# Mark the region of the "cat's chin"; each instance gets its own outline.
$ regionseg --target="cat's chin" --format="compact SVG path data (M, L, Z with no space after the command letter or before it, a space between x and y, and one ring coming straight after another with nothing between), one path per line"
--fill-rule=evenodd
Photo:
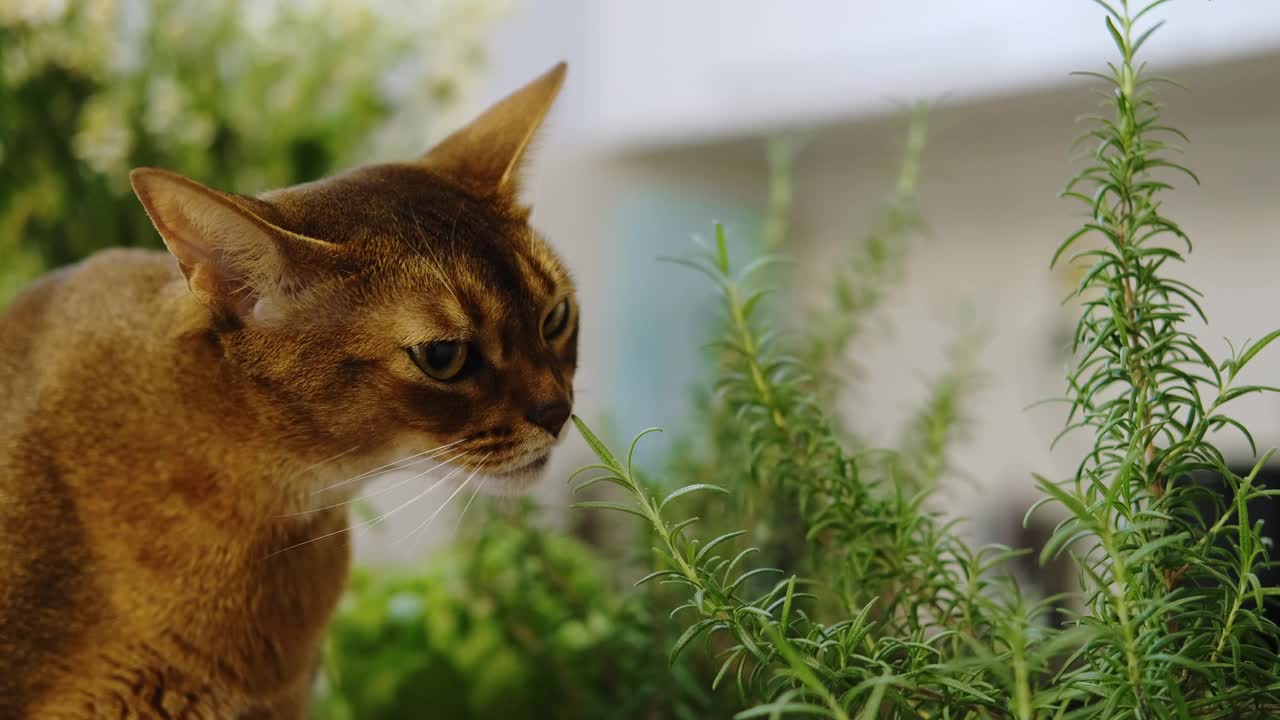
M482 483L483 494L494 496L514 496L523 494L544 477L550 456L549 452L516 467L487 473L490 481Z

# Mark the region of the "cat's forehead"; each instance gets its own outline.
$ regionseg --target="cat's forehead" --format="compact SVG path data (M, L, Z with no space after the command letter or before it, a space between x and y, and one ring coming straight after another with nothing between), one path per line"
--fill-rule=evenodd
M504 326L513 333L539 319L544 305L572 292L570 278L556 256L527 223L527 211L502 198L479 198L418 167L409 165L368 166L323 180L261 196L275 208L280 224L297 233L346 246L366 268L368 288L412 324L426 319L457 334L467 328Z
M552 304L573 294L571 279L547 248L544 259L536 252L500 252L495 248L483 253L465 253L438 247L425 237L417 246L419 251L395 264L394 269L380 276L376 293L399 329L396 336L409 343L443 338L472 340L482 346L490 357L500 360L510 350L527 346L538 338L542 319ZM516 238L509 238L506 242L521 242Z
M321 180L267 193L260 197L271 204L280 223L294 232L325 241L351 246L352 251L360 252L359 245L400 241L415 243L428 239L438 249L465 253L469 250L487 251L486 245L497 243L527 228L527 212L502 196L477 197L441 176L419 166L410 164L381 164L361 167ZM384 246L371 249L384 252Z

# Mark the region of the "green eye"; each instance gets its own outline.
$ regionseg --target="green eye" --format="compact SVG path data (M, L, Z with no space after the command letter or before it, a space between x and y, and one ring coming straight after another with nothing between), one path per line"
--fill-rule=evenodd
M423 373L432 378L441 381L456 380L466 363L468 354L466 345L462 343L444 341L423 344L407 348L410 357Z
M542 335L544 339L551 340L562 334L569 324L569 299L562 299L547 313L542 322Z

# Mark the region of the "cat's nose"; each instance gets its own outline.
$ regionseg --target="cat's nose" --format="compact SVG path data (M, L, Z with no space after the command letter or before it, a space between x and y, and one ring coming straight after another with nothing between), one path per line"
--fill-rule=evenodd
M563 399L551 402L538 404L526 413L526 420L544 429L553 436L557 436L564 425L571 415L572 409L569 403Z

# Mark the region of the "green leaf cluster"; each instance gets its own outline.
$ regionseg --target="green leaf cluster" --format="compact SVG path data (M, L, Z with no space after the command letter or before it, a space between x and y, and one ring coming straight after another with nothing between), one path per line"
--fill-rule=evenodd
M323 672L312 715L319 720L338 720L418 717L428 708L433 716L459 719L646 718L655 714L689 719L719 715L716 702L698 684L699 671L682 662L670 668L664 645L671 639L653 630L659 621L647 596L618 594L602 560L580 541L536 527L532 504L522 503L511 509L486 513L475 530L413 570L358 568L328 633Z

